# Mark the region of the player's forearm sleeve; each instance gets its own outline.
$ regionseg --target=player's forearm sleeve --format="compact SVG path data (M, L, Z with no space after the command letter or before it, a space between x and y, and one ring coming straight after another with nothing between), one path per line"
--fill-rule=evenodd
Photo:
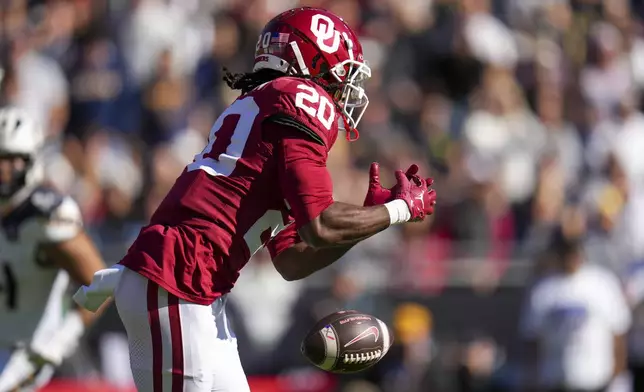
M325 146L315 142L301 132L287 128L280 131L282 136L276 143L277 152L279 185L295 219L297 229L314 219L329 206L333 203L333 187L329 172L326 167L327 151Z

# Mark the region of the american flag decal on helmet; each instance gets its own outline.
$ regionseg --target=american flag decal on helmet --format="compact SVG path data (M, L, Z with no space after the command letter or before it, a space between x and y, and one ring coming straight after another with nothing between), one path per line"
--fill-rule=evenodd
M287 46L290 35L289 33L283 33L275 32L271 33L270 40L268 46L266 49L266 53L271 54L277 55L281 55L286 47Z
M274 32L276 33L272 33L270 41L271 44L284 44L288 43L289 37L289 33L284 33Z

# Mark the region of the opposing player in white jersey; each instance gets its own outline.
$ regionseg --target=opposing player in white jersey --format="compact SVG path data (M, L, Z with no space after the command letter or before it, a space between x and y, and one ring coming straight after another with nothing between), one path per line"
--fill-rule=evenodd
M42 183L42 167L39 161L39 151L44 141L44 132L25 112L14 108L0 108L0 392L32 390L47 383L53 374L54 367L74 351L85 327L95 316L89 312L76 309L67 294L70 278L80 284L89 284L94 273L105 266L92 242L84 232L79 208L73 200Z

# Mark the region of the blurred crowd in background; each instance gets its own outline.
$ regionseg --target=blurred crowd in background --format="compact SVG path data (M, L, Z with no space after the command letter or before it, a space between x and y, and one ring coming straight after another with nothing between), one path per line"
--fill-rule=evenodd
M362 205L370 162L380 161L384 175L415 161L434 178L439 198L436 216L424 223L389 230L359 245L334 267L302 282L284 282L261 253L248 265L231 296L243 360L248 375L280 374L292 383L276 390L329 390L324 377L305 365L299 354L299 338L321 315L352 306L377 315L393 326L397 345L376 372L340 381L344 391L477 391L516 390L522 375L519 322L524 291L541 276L558 270L551 253L553 233L562 232L583 248L585 262L602 266L620 279L625 301L634 313L628 347L631 368L644 367L643 321L637 309L644 295L640 274L644 265L644 53L644 1L623 0L0 0L2 102L23 107L45 125L50 139L43 154L50 182L79 201L87 226L109 264L118 261L183 168L204 147L212 122L237 95L222 82L222 66L239 73L250 71L259 30L277 13L298 5L321 6L339 15L358 32L373 75L366 88L371 102L360 125L360 141L350 143L339 138L329 159L337 199ZM99 377L127 384L127 362L120 325L109 312L90 339L84 357L69 371L80 377ZM382 176L386 186L392 184L392 176ZM603 296L601 284L593 295Z

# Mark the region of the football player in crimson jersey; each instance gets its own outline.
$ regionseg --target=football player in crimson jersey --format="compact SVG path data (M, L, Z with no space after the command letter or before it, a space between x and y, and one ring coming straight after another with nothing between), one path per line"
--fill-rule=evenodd
M266 25L258 38L253 73L228 75L225 79L231 88L241 90L241 95L221 115L213 126L207 146L186 168L120 263L114 267L97 273L93 285L78 290L75 299L89 309L96 309L109 295L114 295L117 308L128 334L133 375L139 391L249 391L248 385L238 357L236 341L226 318L226 295L232 288L241 270L256 250L266 245L278 270L286 280L301 279L334 262L355 244L395 224L420 220L434 211L435 194L413 166L405 173L396 171L396 185L390 190L379 187L377 165L372 166L370 188L363 207L335 201L332 196L332 184L326 165L327 156L341 129L349 139L358 137L356 127L368 102L362 84L370 75L357 37L342 19L323 9L298 8L280 14Z

